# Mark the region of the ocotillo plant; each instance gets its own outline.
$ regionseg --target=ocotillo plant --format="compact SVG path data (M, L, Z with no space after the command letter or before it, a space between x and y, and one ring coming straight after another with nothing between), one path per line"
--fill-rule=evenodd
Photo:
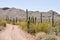
M28 21L28 9L26 9L26 21Z
M41 24L42 22L42 12L41 14Z
M54 11L52 14L52 25L54 28Z

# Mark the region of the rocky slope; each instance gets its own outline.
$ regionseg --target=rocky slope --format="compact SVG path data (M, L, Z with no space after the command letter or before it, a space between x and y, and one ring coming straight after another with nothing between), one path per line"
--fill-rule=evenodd
M25 11L21 9L11 8L6 7L4 8L0 8L0 18L4 18L9 17L10 19L18 17L16 18L20 19L24 21L25 19L26 21L26 11ZM29 11L28 14L30 17L34 16L32 17L37 17L37 20L40 21L41 17L40 19L41 14L40 16L41 12L43 15L43 22L45 20L49 20L50 19L51 21L52 17L52 13L54 12L54 17L56 18L54 18L56 21L60 21L60 14L59 14L56 12L52 10L45 12L33 11Z

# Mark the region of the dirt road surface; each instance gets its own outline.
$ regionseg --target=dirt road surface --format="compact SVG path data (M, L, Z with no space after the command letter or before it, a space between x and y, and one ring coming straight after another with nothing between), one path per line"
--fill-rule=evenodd
M8 23L5 29L6 30L1 31L0 34L0 40L36 40L35 36L33 36L24 31L19 28L19 26L9 24Z

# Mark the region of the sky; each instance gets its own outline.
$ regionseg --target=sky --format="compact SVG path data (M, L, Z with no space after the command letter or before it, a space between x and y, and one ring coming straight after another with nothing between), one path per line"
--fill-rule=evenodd
M59 13L60 15L60 0L0 0L0 8L6 7L10 7L10 8L14 7L20 9L26 10L27 9L31 11L40 11L41 12L42 11L43 12L51 10L53 10Z

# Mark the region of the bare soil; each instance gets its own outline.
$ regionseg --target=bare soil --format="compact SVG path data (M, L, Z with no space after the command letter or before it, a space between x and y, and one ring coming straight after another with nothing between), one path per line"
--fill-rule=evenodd
M30 34L20 29L19 26L14 25L10 24L7 24L6 28L2 31L0 31L0 40L36 40L35 36L33 36Z

